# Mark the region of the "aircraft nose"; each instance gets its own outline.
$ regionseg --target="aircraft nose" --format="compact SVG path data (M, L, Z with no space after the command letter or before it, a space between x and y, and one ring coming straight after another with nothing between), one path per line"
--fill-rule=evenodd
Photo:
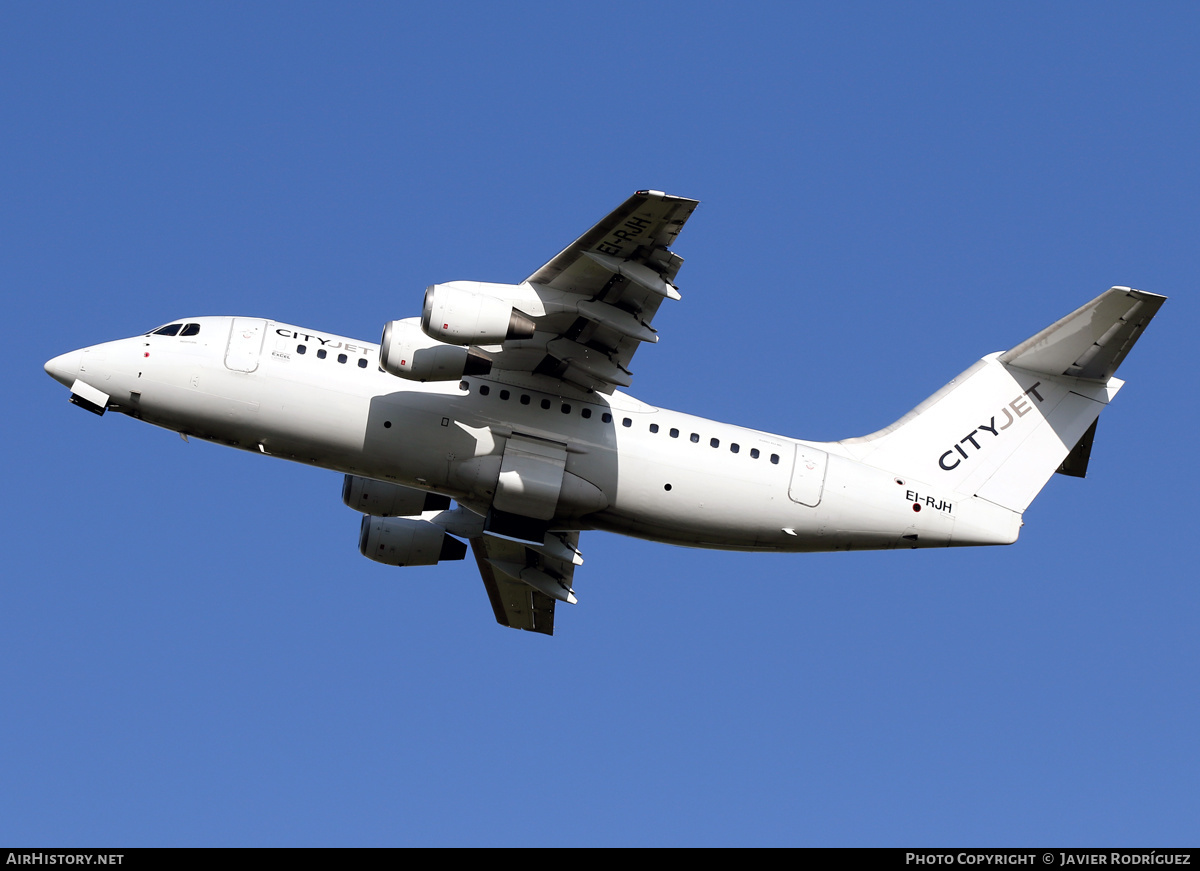
M70 387L77 378L81 362L82 353L79 349L51 359L44 364L45 371L52 377L65 386Z

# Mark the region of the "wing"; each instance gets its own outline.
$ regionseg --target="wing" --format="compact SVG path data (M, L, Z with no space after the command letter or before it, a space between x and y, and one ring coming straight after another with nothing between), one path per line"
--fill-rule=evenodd
M579 534L575 532L552 532L546 536L547 546L537 547L488 535L472 538L470 542L486 589L498 622L503 625L549 635L553 634L555 605L558 600L574 603L575 599L571 586L575 565L582 563L577 548Z
M540 310L533 319L537 330L531 340L505 342L499 349L488 349L496 370L545 376L604 393L631 384L630 359L643 342L657 342L657 333L650 324L663 300L681 298L673 282L683 260L668 249L699 202L654 191L639 191L534 273L525 282L540 301Z

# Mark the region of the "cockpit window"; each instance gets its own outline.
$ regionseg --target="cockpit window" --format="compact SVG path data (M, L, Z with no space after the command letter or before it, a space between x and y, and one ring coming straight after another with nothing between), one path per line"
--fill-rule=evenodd
M158 335L188 337L199 335L201 325L197 323L190 323L186 324L174 323L159 328L145 335Z

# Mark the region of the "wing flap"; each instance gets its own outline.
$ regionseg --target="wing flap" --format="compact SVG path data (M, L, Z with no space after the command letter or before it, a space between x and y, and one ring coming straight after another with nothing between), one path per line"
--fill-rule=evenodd
M673 282L683 260L668 249L699 201L652 191L638 191L534 273L522 284L537 294L543 314L534 317L536 332L532 339L505 343L492 357L494 369L513 375L528 373L550 377L590 391L607 392L630 385L629 363L640 344L657 342L658 335L650 324L663 300L681 298Z
M677 300L682 298L677 289L658 272L640 262L623 260L613 256L592 251L584 251L585 256L600 264L611 273L622 275L642 288L658 295Z
M472 538L470 543L497 622L502 625L548 635L553 635L556 599L573 603L574 597L571 592L574 567L582 561L578 553L578 532L552 532L546 536L546 546L538 547L489 535Z

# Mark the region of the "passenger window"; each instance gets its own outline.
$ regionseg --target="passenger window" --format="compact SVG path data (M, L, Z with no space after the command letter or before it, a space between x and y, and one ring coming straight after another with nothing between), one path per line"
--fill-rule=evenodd
M547 410L551 407L551 403L549 399L542 399L540 403L541 408Z
M771 454L770 461L773 464L778 464L780 460L779 454Z
M327 352L324 348L317 350L317 357L320 359L325 359L327 356Z
M590 408L585 407L581 411L581 415L584 419L588 419L592 416L592 412Z
M163 327L153 332L153 334L157 335L176 336L179 332L183 324L172 324Z
M623 419L622 424L625 427L632 427L632 420L627 417Z
M181 337L185 337L194 336L198 334L200 330L200 324L192 323L186 325L183 329L180 334Z
M713 448L719 448L719 439L713 437L710 441L710 446Z
M731 443L730 448L731 452L736 454L740 451L740 447L738 443Z
M499 398L505 401L509 399L511 394L508 390L501 390L499 394Z
M648 430L652 433L659 433L659 425L655 423L651 423Z
M338 355L337 361L342 364L346 363L348 359L347 355L343 353Z
M459 389L462 390L469 391L470 387L469 382L465 380L461 380L459 385Z
M750 452L751 457L757 459L760 455L760 451L756 448L752 448Z
M358 363L358 368L367 368L368 362L365 358L359 358Z
M530 396L526 394L522 394L520 398L520 404L525 405L529 405L531 400Z
M679 430L676 428L672 428L669 432L670 438L678 438L679 434Z
M301 355L306 354L306 346L302 344L297 346L297 353Z
M605 411L602 415L602 423L610 423L612 420L612 415Z
M699 443L699 435L696 433L691 433L690 438L691 443Z
M570 405L566 403L563 403L560 410L564 414L570 414L572 409Z
M489 395L490 391L490 387L486 384L480 386L479 390L479 394L483 396Z

